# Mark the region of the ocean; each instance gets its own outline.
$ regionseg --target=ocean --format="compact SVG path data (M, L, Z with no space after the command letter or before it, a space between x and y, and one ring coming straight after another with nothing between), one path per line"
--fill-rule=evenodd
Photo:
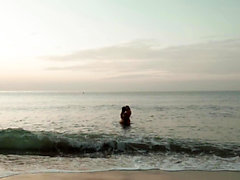
M172 171L188 170L229 171L240 171L240 92L236 91L206 92L127 92L117 93L63 92L2 92L0 94L0 177L16 174L43 172L84 172L118 170L137 170L156 169ZM132 110L131 127L124 127L119 124L121 107L128 104Z

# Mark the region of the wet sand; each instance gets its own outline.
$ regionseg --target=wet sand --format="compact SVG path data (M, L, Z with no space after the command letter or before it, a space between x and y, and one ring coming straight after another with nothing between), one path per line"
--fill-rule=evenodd
M3 180L81 180L135 180L240 180L240 172L218 171L220 172L197 171L183 171L173 172L154 170L155 171L150 171L112 171L102 172L80 173L47 173L29 174L25 174L1 178Z

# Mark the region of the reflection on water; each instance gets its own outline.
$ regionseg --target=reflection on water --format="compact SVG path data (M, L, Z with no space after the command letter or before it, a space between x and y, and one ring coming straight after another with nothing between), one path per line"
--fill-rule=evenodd
M233 150L238 150L240 145L240 131L239 127L240 123L240 92L162 92L130 93L95 93L47 92L0 92L0 130L11 128L22 128L18 131L25 130L35 133L48 133L56 135L57 138L52 140L58 140L59 136L76 135L81 137L86 140L88 137L95 138L97 143L104 144L106 139L113 137L113 142L121 140L125 143L134 148L134 151L140 151L146 147L151 148L160 148L157 143L162 140L167 140L164 147L168 148L172 151L160 152L141 152L134 155L124 154L111 154L104 158L97 155L92 155L96 157L60 157L37 156L0 154L0 176L17 172L44 171L64 170L69 171L103 170L108 169L128 168L132 169L157 168L171 170L191 169L196 170L240 170L239 164L239 156L235 157L231 147L237 147ZM120 117L121 107L126 104L130 105L132 112L131 120L132 124L128 127L124 127L119 123ZM192 152L199 146L194 142L203 142L200 147L204 153L196 155ZM194 149L187 149L181 146L181 142L186 142L190 145L194 144ZM232 152L233 156L225 158L223 157L225 152ZM26 137L19 134L15 137L24 139ZM222 153L222 157L210 151ZM137 142L137 148L131 144L133 142ZM221 144L226 144L230 146L219 147ZM4 131L1 131L0 138L4 138L2 137ZM116 148L121 148L116 144ZM79 139L75 142L79 143ZM111 144L110 140L107 143ZM97 139L99 137L103 139Z
M119 124L121 108L124 104L129 104L132 110L132 121L131 128L127 128L129 136L140 136L144 135L168 137L206 139L204 140L240 142L240 136L239 124L240 114L240 92L182 92L176 93L172 92L156 93L87 93L45 93L47 92L38 93L0 92L0 116L1 122L0 126L2 129L11 128L21 128L33 131L52 131L74 133L80 132L85 133L121 134L125 133Z

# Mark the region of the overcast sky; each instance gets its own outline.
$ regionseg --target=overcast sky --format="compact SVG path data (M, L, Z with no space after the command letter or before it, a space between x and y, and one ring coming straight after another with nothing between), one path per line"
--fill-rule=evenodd
M0 90L65 90L88 91L160 91L205 90L240 90L240 1L234 0L115 0L0 0Z

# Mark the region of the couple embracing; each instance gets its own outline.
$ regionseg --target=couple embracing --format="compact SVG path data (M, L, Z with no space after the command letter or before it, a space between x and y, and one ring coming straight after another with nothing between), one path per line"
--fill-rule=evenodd
M120 123L124 125L125 125L129 126L130 124L131 109L130 108L127 104L126 106L122 107L122 111L120 115L121 119Z

